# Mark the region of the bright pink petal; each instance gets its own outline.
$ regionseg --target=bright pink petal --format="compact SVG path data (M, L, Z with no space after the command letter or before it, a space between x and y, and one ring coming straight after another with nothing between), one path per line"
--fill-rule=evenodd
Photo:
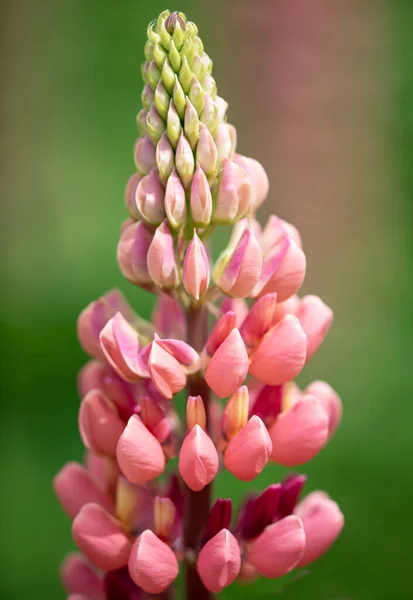
M80 407L79 416L79 427L83 443L85 444L86 448L98 454L102 454L112 456L116 456L116 447L118 440L124 429L125 425L119 417L117 410L110 400L100 390L91 390L83 399Z
M295 314L299 321L308 339L307 361L313 356L324 340L331 325L333 318L333 312L321 299L316 296L305 296L301 301Z
M250 230L246 229L223 270L221 274L216 277L216 281L220 288L228 295L235 298L244 298L249 295L258 281L261 274L262 266L262 252L260 244L254 233Z
M273 446L271 458L278 463L284 466L295 466L309 461L320 451L327 441L328 437L328 416L320 401L315 396L306 395L288 410L280 415L269 430Z
M216 395L221 398L229 396L242 384L248 371L248 357L244 343L238 330L234 328L229 335L219 347L212 357L206 369L205 378L208 384Z
M72 594L85 594L91 600L105 600L104 586L102 580L84 558L80 554L74 553L70 553L65 559L60 568L60 573L63 585L67 593Z
M148 368L151 379L159 392L167 399L171 399L173 395L183 389L186 383L186 375L180 363L155 340L152 344L148 362Z
M208 288L210 277L210 269L209 260L204 246L195 231L194 236L188 246L183 265L183 284L185 289L191 296L197 300L204 294Z
M340 424L342 416L342 403L340 398L330 385L323 381L315 381L306 388L305 393L311 394L318 398L328 415L329 421L329 438L331 438Z
M137 364L140 347L138 336L135 330L124 318L119 311L105 326L100 334L100 343L106 358L111 366L121 377L127 381L133 381L138 379L137 368Z
M185 438L180 451L179 460L179 471L186 484L194 491L199 491L213 480L218 470L219 461L217 451L214 444L208 435L199 425L195 425Z
M166 590L178 576L179 567L175 554L167 544L163 542L150 530L145 530L135 541L131 550L128 564L130 576L136 584L146 592L150 594L159 594Z
M267 463L270 457L272 449L272 445L270 437L264 424L259 417L254 415L250 419L247 424L229 443L226 449L224 463L226 468L239 479L243 481L251 481L261 472Z
M258 300L257 300L250 310L244 321L240 330L241 335L248 349L249 348L253 348L259 343L261 339L275 324L275 314L277 303L277 294L267 294Z
M229 335L234 328L236 320L236 316L235 312L229 311L224 314L217 322L214 327L209 337L205 347L205 350L208 356L212 356Z
M298 291L304 280L306 269L306 258L304 253L290 237L290 243L288 251L279 267L269 281L261 291L260 295L276 292L278 296L278 300L281 302L287 299Z
M233 582L239 574L241 565L241 558L240 549L237 541L233 535L227 529L223 529L209 540L201 550L198 558L197 569L200 577L205 587L210 591L214 593L218 593Z

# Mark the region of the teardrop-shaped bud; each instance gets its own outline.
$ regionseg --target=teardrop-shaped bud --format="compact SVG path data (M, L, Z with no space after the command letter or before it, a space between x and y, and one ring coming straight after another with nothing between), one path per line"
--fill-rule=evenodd
M177 171L185 188L188 188L192 180L195 167L194 156L190 145L186 136L182 133L178 142L175 158L175 162Z
M164 133L160 139L156 147L156 162L161 180L162 180L165 184L172 171L174 164L174 154L173 149L166 133Z
M252 191L251 202L251 208L254 213L257 210L265 200L268 194L269 188L269 184L268 177L262 165L256 160L236 153L233 159L238 165L244 168L250 178Z
M223 412L221 424L223 434L226 439L230 440L241 431L248 422L249 406L249 399L248 388L244 385L234 392L229 399L226 404Z
M242 481L251 481L261 472L269 460L272 450L272 443L266 427L260 418L254 415L245 426L229 443L226 450L224 463L226 468L235 476Z
M218 159L221 164L224 159L232 160L236 147L237 139L237 135L235 127L227 123L221 123L218 127L217 132L215 138L215 142L217 147L218 153Z
M147 262L147 257L148 251L153 239L153 233L144 222L139 221L128 226L122 233L117 249L117 260L122 274L130 281L138 285L147 284L152 282L148 269Z
M134 156L135 164L137 169L141 175L147 175L156 164L156 152L155 147L152 142L149 136L146 136L142 138L138 138L135 145L134 152Z
M175 149L179 140L182 131L182 127L180 119L174 104L172 100L170 102L169 109L167 115L167 133L168 137L173 149Z
M248 177L245 171L234 162L224 158L223 165L223 169L220 176L213 218L215 222L225 224L233 223L245 215L249 211L251 199L251 185Z
M165 220L156 230L155 234L147 254L147 263L149 274L155 284L163 288L172 288L179 285L179 275L175 258L173 237L170 232L167 222Z
M198 143L196 151L196 159L199 164L201 169L203 170L207 177L211 181L216 177L218 165L218 152L213 138L207 127L202 122L200 125L200 131Z
M179 230L186 223L187 217L187 213L185 192L180 179L174 168L168 179L165 194L165 208L169 223L175 230Z
M248 371L248 357L244 343L237 329L233 329L215 352L210 360L206 369L205 378L208 384L216 395L221 398L229 396L243 383Z
M251 230L246 229L237 245L230 255L226 250L218 260L214 268L213 275L214 280L224 293L233 297L244 298L248 296L256 284L260 276L262 267L262 251L258 240Z
M179 568L175 554L168 545L157 537L152 531L148 529L141 533L134 543L130 553L128 566L130 575L136 585L149 594L159 594L165 591L172 583L178 575Z
M129 179L126 186L125 193L125 205L131 218L136 221L140 218L140 214L137 207L136 202L136 192L138 185L142 178L142 176L138 173L134 173Z
M208 435L199 425L195 425L185 438L182 445L179 457L179 471L183 479L190 489L196 492L200 491L213 480L217 473L219 461L217 451L214 444Z
M189 396L187 401L186 412L186 418L188 430L192 430L195 425L199 425L204 431L206 428L206 413L204 404L201 396Z
M206 543L201 550L198 558L197 569L200 577L205 587L210 591L214 593L218 593L233 582L239 574L241 566L241 552L237 540L228 529L223 529Z
M137 188L136 195L136 204L144 220L153 225L159 225L165 217L164 200L164 189L159 178L158 170L155 167L150 173L141 180Z
M200 124L199 119L197 112L192 103L188 100L186 104L184 124L184 131L192 149L195 150L199 137Z
M208 256L204 246L194 230L194 235L188 246L185 256L183 267L183 284L186 291L197 300L207 292L210 279L210 269Z

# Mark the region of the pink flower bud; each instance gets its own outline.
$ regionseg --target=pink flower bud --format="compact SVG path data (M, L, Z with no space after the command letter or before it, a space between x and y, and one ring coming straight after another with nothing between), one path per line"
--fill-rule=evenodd
M224 224L233 223L245 215L248 211L250 207L251 197L251 185L248 177L244 169L228 159L224 159L223 164L223 169L220 176L213 218L215 222Z
M171 399L174 394L179 392L186 384L186 377L185 372L178 360L161 345L155 341L151 345L148 362L148 368L149 374L157 390L167 399Z
M201 550L198 559L197 566L197 570L204 585L208 590L214 593L218 593L233 582L239 574L241 566L241 555L239 546L237 541L228 529L223 529L206 543Z
M156 166L156 153L155 148L149 136L146 136L142 138L138 138L135 144L134 151L134 156L136 167L141 175L146 175L150 172L152 168Z
M152 282L147 265L147 254L153 238L152 232L144 222L137 222L130 225L123 230L117 249L117 260L122 274L130 281L138 285L147 284Z
M251 203L251 207L254 212L258 209L265 200L268 194L269 188L269 183L267 175L262 165L256 160L236 153L233 159L239 166L244 168L250 179L252 192Z
M184 133L182 133L179 139L175 156L175 162L177 171L185 188L189 188L195 169L195 164L193 152L189 143Z
M164 200L165 192L159 178L158 170L154 167L148 175L141 180L137 188L136 195L136 203L140 213L147 222L154 225L159 225L165 217Z
M175 169L174 168L167 181L165 195L165 209L168 220L171 226L175 230L179 230L186 223L187 215L185 192L180 179Z
M292 380L300 373L305 364L307 347L307 339L303 330L297 319L292 316L287 316L265 335L258 347L251 356L250 371L252 376L269 385L280 385Z
M154 237L147 254L147 262L149 274L156 285L165 288L171 288L176 287L179 283L179 275L175 259L173 238L170 232L167 222L165 220L156 230Z
M179 471L183 479L190 489L196 492L201 490L212 481L217 473L219 461L217 451L213 442L205 432L199 425L195 425L185 438L182 445L179 457Z
M202 122L200 125L200 132L196 152L196 160L200 167L209 180L215 178L218 161L218 152L213 138L207 127Z
M262 252L258 241L255 235L249 230L246 230L243 234L235 249L227 261L225 253L215 266L213 275L216 283L221 288L223 292L233 297L244 298L248 296L256 284L260 276L262 265Z
M121 377L127 381L133 381L139 378L137 363L140 350L138 335L131 325L124 319L121 313L117 313L105 326L100 333L100 343L106 358L111 366Z
M274 326L276 322L275 318L277 302L277 294L267 294L255 302L244 321L240 330L241 336L242 336L247 348L251 349L257 346L266 333Z
M131 545L128 537L122 529L118 522L101 507L101 506L91 503L85 505L77 515L72 524L72 534L76 544L82 552L96 568L106 571L122 568L127 564Z
M250 481L256 477L263 469L268 461L272 451L272 445L270 437L264 424L259 417L253 415L245 426L229 443L226 450L224 462L225 466L234 476L243 481Z
M277 292L278 301L282 302L297 292L301 286L304 280L306 268L306 259L303 252L291 238L290 239L288 250L279 267L261 291L261 295L273 292Z
M243 382L248 371L248 357L244 343L237 329L233 329L215 352L207 366L205 378L209 386L216 395L221 398L231 395Z
M141 421L137 415L130 418L126 427L118 442L117 449L117 458L119 466L123 473L130 482L138 484L143 484L158 476L164 471L165 465L165 457L161 446L157 439L153 436Z
M235 321L235 326L240 330L243 323L249 312L249 308L248 305L244 299L232 298L226 297L222 303L221 306L222 311L224 314L229 311L233 312L236 316Z
M176 299L164 294L159 295L154 309L152 315L152 321L155 327L163 337L181 340L186 339L186 323L184 313L180 304Z
M108 496L100 489L96 485L84 467L76 462L68 462L55 477L53 481L53 485L54 491L65 512L73 519L85 504L92 502L100 505L110 512L114 512L114 507L112 502Z
M206 413L204 404L201 396L189 396L187 401L186 412L186 418L188 430L192 430L195 425L199 425L204 431L206 428Z
M158 169L161 180L165 185L168 178L171 174L174 166L174 152L166 133L164 133L160 139L156 147L156 165Z
M328 383L321 381L314 381L305 389L305 394L310 394L316 397L320 401L328 416L329 422L329 440L333 435L341 422L342 414L342 403L340 398Z
M117 480L119 475L119 471L116 462L110 458L97 455L89 451L88 451L85 458L85 462L88 474L97 488L105 493L111 493L116 487Z
M136 205L136 192L138 185L143 176L138 173L134 173L129 179L126 186L125 193L125 204L129 214L132 219L136 222L140 217L140 215Z
M262 534L253 540L248 547L246 557L246 561L256 568L259 573L268 578L277 578L286 574L296 567L300 560L303 554L305 546L305 535L302 521L298 517L291 515L267 527Z
M331 325L333 318L333 312L321 299L316 296L305 296L301 301L295 314L299 321L308 339L307 361L313 356L324 340Z
M198 163L197 164L194 176L192 180L190 198L191 215L195 225L198 227L206 227L211 222L212 208L212 196L207 178L204 172Z
M141 410L139 415L143 423L147 428L156 438L162 445L165 442L171 434L172 429L164 410L156 400L149 396L140 396L139 403Z
M263 264L261 274L259 280L253 290L251 295L254 297L258 296L266 287L268 283L275 275L280 268L288 253L291 241L281 224L281 220L277 219L274 217L277 228L273 233L271 240L271 244L269 248L267 248L262 235L260 237L260 241L263 251Z
M148 529L139 536L134 543L130 554L128 566L130 575L136 585L149 594L159 594L166 590L177 577L179 569L177 560L175 555L169 546L158 538L152 531Z
M112 402L100 391L95 389L90 391L83 399L80 407L79 416L79 427L82 440L86 448L96 453L111 456L116 456L116 447L118 440L124 429L124 424L120 418L116 409Z
M306 545L298 566L302 567L307 565L326 553L340 534L344 525L344 517L340 510L339 506L325 494L321 492L314 492L309 495L295 508L294 513L302 520L306 538Z
M72 594L83 594L91 600L105 600L104 586L102 580L82 556L76 553L71 553L65 559L61 567L60 572L63 585L67 593Z
M170 498L164 497L156 496L154 502L154 533L163 541L168 542L171 540L176 519L176 509L174 504Z
M215 104L217 105L218 111L219 122L224 122L226 114L226 112L228 108L228 104L222 97L218 96L216 96L215 100Z
M232 160L235 151L237 140L237 133L235 127L227 123L221 123L218 127L217 133L215 137L215 141L218 153L218 159L221 164L224 159Z
M208 256L204 246L194 230L194 235L188 246L185 256L183 267L183 284L186 291L197 300L207 292L210 279L210 269Z
M227 402L223 412L221 425L224 436L227 440L231 440L234 437L245 427L248 421L249 405L249 399L248 388L244 385L233 393Z
M290 467L305 463L313 458L327 442L328 436L328 416L320 401L314 396L307 394L287 411L281 413L269 431L273 446L271 458L281 465Z
M234 312L229 311L224 314L217 322L214 327L208 339L205 347L205 351L208 357L211 357L225 340L234 328L235 328L236 316Z

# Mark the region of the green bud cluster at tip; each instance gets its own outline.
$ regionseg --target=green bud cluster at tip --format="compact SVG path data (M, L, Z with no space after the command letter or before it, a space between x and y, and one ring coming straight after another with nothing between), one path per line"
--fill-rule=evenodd
M200 131L203 124L214 139L217 134L219 123L225 121L225 114L220 113L217 102L217 87L212 75L212 62L208 55L198 34L198 27L187 19L183 13L163 11L157 20L149 25L147 32L148 39L145 45L145 62L142 66L142 76L145 85L142 94L142 108L137 117L137 125L142 136L148 135L155 147L164 135L175 152L182 134L184 135L194 153L200 136ZM165 178L169 173L164 173Z

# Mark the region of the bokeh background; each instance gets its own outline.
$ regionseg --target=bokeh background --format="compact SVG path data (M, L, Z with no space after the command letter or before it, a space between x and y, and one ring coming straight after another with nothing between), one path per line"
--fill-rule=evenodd
M309 476L308 489L325 488L340 504L347 518L346 530L331 552L302 576L277 585L263 579L251 588L237 585L222 593L222 598L271 598L280 593L287 600L386 600L412 597L411 542L413 523L413 391L412 378L413 356L413 235L413 3L408 0L211 0L207 2L181 0L180 8L198 24L207 50L214 60L219 91L230 103L229 120L238 127L240 152L261 159L271 178L271 194L260 216L273 212L295 223L302 232L309 265L304 291L318 294L335 309L335 323L325 345L300 378L305 384L314 378L325 378L338 390L344 401L344 423L333 441L305 470ZM136 134L135 116L140 107L140 73L146 24L167 6L158 0L6 0L1 3L1 413L0 597L10 600L64 599L57 573L59 562L72 546L69 523L51 492L51 478L66 459L81 459L82 449L76 426L78 403L75 382L77 371L85 360L75 336L75 318L85 305L111 287L120 286L145 316L150 314L153 298L122 281L114 258L120 223L125 217L122 189L133 169L132 148ZM247 487L229 476L219 479L218 492L240 498ZM258 480L257 486L279 479L283 470L273 467Z

